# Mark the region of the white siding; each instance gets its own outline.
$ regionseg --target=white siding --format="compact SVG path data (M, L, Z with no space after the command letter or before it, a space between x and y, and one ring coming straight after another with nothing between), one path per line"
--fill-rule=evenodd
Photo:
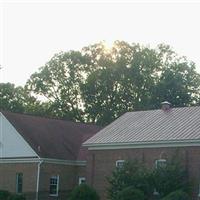
M4 117L2 113L0 113L0 158L3 158L8 157L6 158L15 157L33 157L37 156L37 155L33 149L30 146L24 139L17 131L8 120Z

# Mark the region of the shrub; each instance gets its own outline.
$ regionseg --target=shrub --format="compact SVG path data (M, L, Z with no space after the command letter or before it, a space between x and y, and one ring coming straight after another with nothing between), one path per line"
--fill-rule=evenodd
M170 162L168 162L166 167L162 168L158 168L154 170L154 175L153 173L154 181L154 185L156 189L159 193L161 198L164 197L174 191L178 190L182 190L188 192L189 192L189 185L188 180L187 173L184 168L184 167L181 166L180 162L172 161Z
M123 167L121 168L117 168L113 171L112 176L108 178L110 185L108 189L108 198L112 200L116 200L119 193L120 192L124 189L128 187L132 186L136 189L143 191L145 196L145 199L149 199L153 193L154 188L153 183L152 171L146 168L143 164L136 161L128 161L130 162L125 162Z
M9 200L26 200L25 196L21 195L14 194L10 196L12 197L9 198Z
M166 166L150 169L145 167L142 163L135 161L131 161L125 162L124 166L120 168L117 168L113 171L112 176L107 179L110 184L108 190L108 198L111 200L116 200L119 193L124 189L128 187L132 186L136 189L141 190L145 196L145 200L148 200L154 198L162 198L166 196L172 192L178 190L184 191L189 194L191 189L188 180L187 172L184 167L180 163L182 162L179 158L177 152L174 157L169 160L168 161ZM154 195L154 191L158 192L157 196Z
M9 192L5 190L0 190L0 200L8 200L10 197L11 196Z
M144 193L140 190L136 189L132 186L131 186L129 187L128 187L124 189L120 192L119 193L117 199L118 200L144 200L145 198Z
M82 185L77 186L72 192L70 196L70 200L98 200L100 199L97 193L94 189L89 186L85 184L80 184Z
M162 200L190 200L190 198L188 194L180 190L176 190L178 191L175 191L166 196L167 197L162 198Z

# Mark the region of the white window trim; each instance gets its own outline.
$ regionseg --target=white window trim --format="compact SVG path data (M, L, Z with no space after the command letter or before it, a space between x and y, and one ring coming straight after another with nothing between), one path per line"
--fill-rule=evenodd
M117 160L116 163L116 167L121 167L117 165L120 163L123 163L124 165L125 160Z
M59 175L55 175L57 176L51 176L50 179L54 177L57 177L57 183L56 194L49 194L49 196L56 197L58 196L59 188Z
M160 162L167 163L167 160L165 159L157 159L155 162L155 167L158 168L158 163Z
M79 177L79 185L83 184L82 183L82 181L86 181L86 178L84 177Z

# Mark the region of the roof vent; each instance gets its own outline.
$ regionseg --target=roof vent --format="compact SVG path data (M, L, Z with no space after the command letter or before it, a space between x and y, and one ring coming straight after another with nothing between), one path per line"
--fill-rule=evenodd
M161 103L161 109L164 111L169 111L171 108L171 103L167 101L165 101Z

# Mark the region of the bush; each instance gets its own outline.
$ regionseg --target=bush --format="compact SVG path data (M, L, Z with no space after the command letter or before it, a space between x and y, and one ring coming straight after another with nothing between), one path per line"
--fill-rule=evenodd
M26 200L25 196L21 195L13 194L15 195L13 195L8 199L11 200Z
M135 161L128 161L130 162L125 162L123 167L121 168L117 168L113 171L112 176L108 178L110 185L108 189L108 198L112 200L116 200L119 193L126 188L132 186L136 189L137 189L144 192L145 198L146 199L150 199L148 198L152 196L154 189L153 180L154 180L152 176L152 171L146 168L142 163Z
M128 187L124 189L120 192L119 192L117 200L144 200L145 198L144 193L140 190L136 189L132 186Z
M0 190L0 200L26 200L25 196L22 195L12 194L9 192L5 190Z
M166 196L167 197L162 198L162 200L190 200L190 198L188 194L180 190L176 190L178 191L175 191Z
M0 190L0 200L9 200L9 199L11 195L8 191L4 190Z
M180 163L182 162L178 158L178 153L174 159L168 160L167 164L166 166L150 169L146 167L142 163L135 161L131 161L125 162L124 166L120 168L116 168L113 172L111 177L108 178L108 182L110 183L108 190L108 198L111 200L116 200L119 193L124 189L131 186L143 192L146 200L154 198L162 198L174 191L180 190L184 191L190 195L190 185L188 181L188 177L187 172L184 167ZM158 192L158 196L155 197L154 191Z
M170 162L168 162L166 167L162 168L158 168L154 170L154 176L153 174L154 180L154 185L156 189L159 193L161 198L166 196L172 192L175 191L180 190L185 191L189 193L190 186L189 188L189 186L187 173L184 168L184 167L181 166L180 162L172 161Z
M70 200L98 200L100 199L97 193L94 189L89 186L85 184L80 184L82 185L77 186L72 192L70 196Z

